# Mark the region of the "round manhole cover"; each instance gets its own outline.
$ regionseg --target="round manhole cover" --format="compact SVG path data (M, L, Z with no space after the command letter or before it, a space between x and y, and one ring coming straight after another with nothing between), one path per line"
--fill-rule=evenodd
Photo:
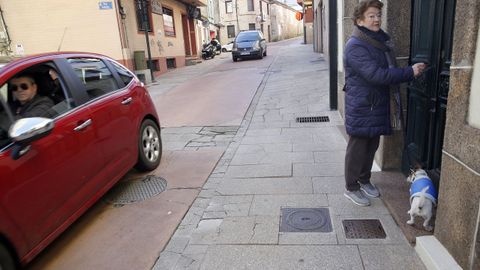
M106 195L105 200L109 203L116 205L121 205L133 203L145 200L159 194L165 190L167 186L167 182L164 178L152 175L148 175L139 180L135 180L120 182L115 185Z
M321 212L317 211L314 209L303 209L301 210L297 210L288 214L286 218L287 224L292 227L299 230L313 230L324 227L329 220L323 216Z

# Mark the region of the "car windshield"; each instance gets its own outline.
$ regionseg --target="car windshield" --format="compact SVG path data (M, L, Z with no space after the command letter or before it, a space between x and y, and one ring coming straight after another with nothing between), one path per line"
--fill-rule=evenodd
M259 39L259 37L258 33L254 32L250 32L252 33L240 33L237 38L236 41L237 42L246 42L255 41Z

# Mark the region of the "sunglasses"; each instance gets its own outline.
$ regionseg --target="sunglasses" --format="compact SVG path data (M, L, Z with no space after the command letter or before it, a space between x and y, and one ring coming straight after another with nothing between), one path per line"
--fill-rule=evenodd
M11 85L10 88L11 91L16 91L20 89L23 90L27 90L31 87L26 83L22 83L18 85L14 84Z

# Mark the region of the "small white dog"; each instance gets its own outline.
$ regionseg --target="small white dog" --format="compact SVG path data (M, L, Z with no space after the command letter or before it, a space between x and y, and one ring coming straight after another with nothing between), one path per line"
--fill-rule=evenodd
M415 169L407 178L407 182L411 183L410 192L410 199L411 207L409 211L407 212L410 216L410 220L407 221L407 224L412 225L414 224L414 220L416 216L420 216L424 219L423 226L427 231L433 231L433 226L429 225L430 220L432 217L432 213L434 205L436 205L437 196L437 192L431 180L427 174L423 169Z

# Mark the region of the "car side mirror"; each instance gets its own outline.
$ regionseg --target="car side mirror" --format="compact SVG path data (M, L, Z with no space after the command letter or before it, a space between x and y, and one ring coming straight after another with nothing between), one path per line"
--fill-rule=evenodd
M30 118L26 118L20 119L13 123L9 130L9 137L16 143L12 150L12 158L15 160L27 152L30 148L29 144L34 141L44 137L51 133L54 127L54 121L53 119L38 117L34 117Z

